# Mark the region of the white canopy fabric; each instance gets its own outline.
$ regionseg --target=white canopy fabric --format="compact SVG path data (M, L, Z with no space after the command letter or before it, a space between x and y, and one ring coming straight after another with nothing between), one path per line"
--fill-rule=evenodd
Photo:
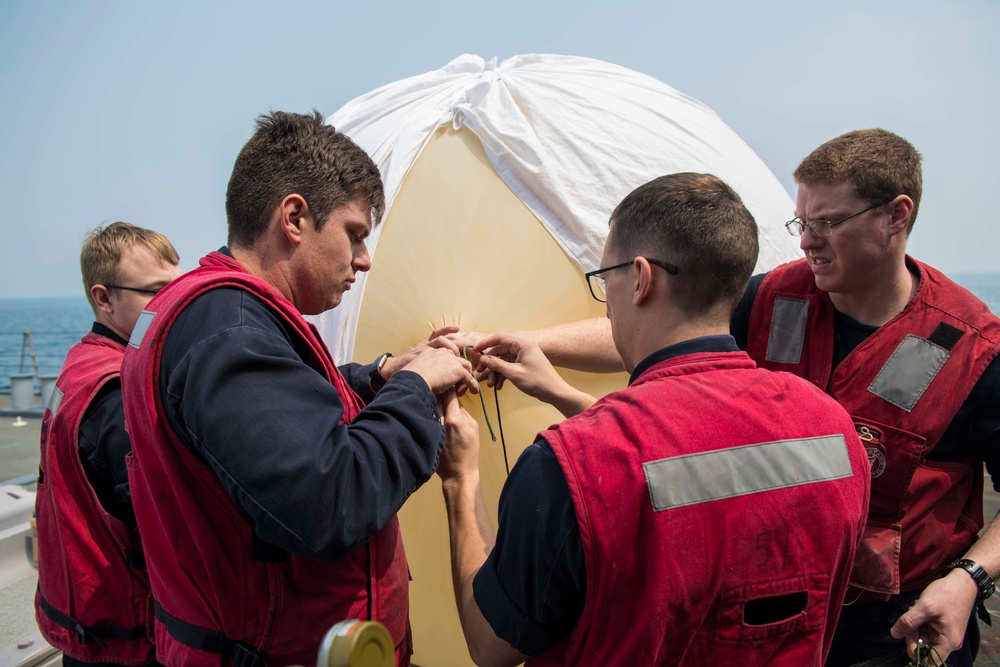
M536 217L583 273L597 268L607 234L609 214L623 197L640 185L663 174L692 171L716 174L736 190L761 228L758 272L798 257L797 245L779 224L793 215L794 202L755 153L705 105L644 74L590 58L533 54L513 57L499 64L473 55L461 55L441 69L388 84L349 102L326 120L367 150L381 170L385 185L388 214L407 174L435 132L442 126L465 127L478 137L496 174ZM339 307L318 317L318 324L339 364L351 359L366 275L362 273ZM369 237L369 252L376 258L380 224Z

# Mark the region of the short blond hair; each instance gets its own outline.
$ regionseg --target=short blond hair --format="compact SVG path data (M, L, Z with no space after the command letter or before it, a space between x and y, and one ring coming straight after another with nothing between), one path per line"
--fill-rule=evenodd
M92 307L96 306L91 295L91 288L98 284L107 285L119 282L119 265L125 252L137 244L145 245L163 264L174 265L179 264L179 256L175 248L167 238L158 232L136 226L126 222L117 221L104 227L98 227L88 233L83 243L80 258L81 272L87 298Z
M903 138L887 130L875 128L849 132L824 143L813 151L802 161L793 174L796 183L805 185L832 184L847 182L853 186L858 195L874 204L888 203L900 194L907 195L914 203L907 234L911 231L917 215L922 192L922 157L912 144Z

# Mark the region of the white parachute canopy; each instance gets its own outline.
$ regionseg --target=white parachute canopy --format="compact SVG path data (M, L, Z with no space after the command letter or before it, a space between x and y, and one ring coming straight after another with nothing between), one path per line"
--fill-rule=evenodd
M360 275L340 306L319 317L320 330L338 361L370 361L385 351L406 351L438 327L449 323L473 332L522 331L606 315L605 306L591 297L583 272L598 268L613 208L634 188L664 174L689 171L715 173L738 191L758 222L761 240L760 271L797 256L795 240L781 229L794 204L752 151L709 108L646 76L596 60L561 56L533 55L514 57L499 65L465 54L439 70L384 86L345 105L328 120L372 155L385 181L387 213L368 239L373 267ZM438 483L433 478L414 492L398 513L409 567L414 663L444 667L468 667L470 663L452 593L448 524ZM487 390L461 398L463 408L479 422L482 493L493 523L507 469L542 429L561 420L559 412L507 384L501 392ZM558 369L569 384L598 398L627 385L627 374L598 374ZM491 421L500 439L493 442Z
M615 206L632 190L657 176L680 172L713 173L738 192L760 227L759 272L798 257L797 246L779 224L791 215L795 204L763 162L709 107L652 78L622 67L589 58L533 54L513 57L499 64L474 55L460 55L441 69L388 84L347 103L326 121L349 136L372 156L384 176L388 215L410 169L440 127L466 128L478 138L495 173L547 230L582 273L597 268L608 231L608 219ZM339 364L350 360L367 275L362 273L339 307L320 316L317 322ZM375 260L381 225L377 226L369 239L369 251Z

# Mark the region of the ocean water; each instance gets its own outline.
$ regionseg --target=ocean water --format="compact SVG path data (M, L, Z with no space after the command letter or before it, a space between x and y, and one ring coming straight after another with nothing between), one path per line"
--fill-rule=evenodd
M10 374L35 373L35 367L23 333L29 329L40 376L57 374L68 350L92 327L93 315L85 296L30 299L0 299L0 393L10 393ZM1000 272L987 273L966 273L950 274L951 278L971 291L986 303L994 313L1000 314Z
M1000 272L992 272L990 273L960 273L948 274L951 279L968 289L987 304L993 313L1000 316Z
M93 314L85 296L29 299L0 299L0 393L10 393L10 375L22 373L36 373L35 362L37 362L37 373L43 376L57 374L68 351L92 327ZM24 332L30 330L30 338L35 354L34 362Z

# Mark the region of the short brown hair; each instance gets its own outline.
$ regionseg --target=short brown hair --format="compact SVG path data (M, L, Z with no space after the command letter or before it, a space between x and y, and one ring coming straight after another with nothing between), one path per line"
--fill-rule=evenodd
M288 194L300 194L306 201L317 229L322 227L336 208L362 197L374 211L375 221L381 218L385 202L382 182L378 169L369 156L348 137L323 121L323 117L315 109L312 115L277 112L259 116L256 122L256 131L237 156L227 190L226 203L230 245L252 247L262 236L274 210Z
M727 318L743 294L757 260L758 250L758 232L756 222L736 192L716 176L696 173L677 173L657 178L635 189L615 208L610 221L609 243L622 260L648 252L651 257L676 265L679 271L670 277L672 294L683 311L691 316L704 316L724 308Z
M174 266L179 263L179 256L175 248L167 238L158 232L133 225L126 222L117 221L104 227L98 227L88 233L82 245L80 260L82 278L88 300L92 307L96 306L91 295L91 288L98 284L105 285L119 283L119 265L124 254L137 243L147 247L161 262Z
M851 131L824 143L809 154L794 171L793 176L797 183L804 185L850 183L859 195L873 204L887 203L901 194L908 195L914 205L907 232L911 231L917 215L922 192L921 154L908 141L891 132L877 128Z

